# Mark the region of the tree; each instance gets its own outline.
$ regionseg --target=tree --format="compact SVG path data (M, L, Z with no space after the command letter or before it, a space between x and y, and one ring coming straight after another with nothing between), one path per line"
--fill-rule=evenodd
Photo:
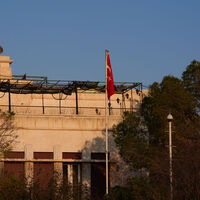
M174 116L173 127L173 145L175 146L173 149L173 179L174 199L200 199L199 189L200 185L200 160L199 156L200 150L200 131L199 133L200 121L199 116L196 109L197 103L196 99L189 91L185 89L183 81L172 76L165 76L160 84L156 82L151 85L148 97L144 98L141 108L141 112L136 114L132 113L125 113L122 121L118 125L113 127L113 135L121 156L137 173L137 178L131 178L129 182L129 188L131 184L134 189L130 190L133 197L138 197L135 199L169 199L169 164L168 141L168 129L167 116L170 112Z
M186 69L182 74L182 78L184 85L184 86L196 99L198 103L198 109L200 109L200 62L193 60L190 65L188 65Z
M156 188L157 184L156 186L152 181L149 185L149 179L148 175L151 167L152 161L155 157L152 155L155 153L153 148L149 144L149 139L148 134L143 117L138 113L125 112L123 118L123 120L117 125L113 127L113 134L115 141L117 147L118 147L120 155L135 173L134 174L123 187L119 187L111 189L110 199L115 200L121 199L122 193L127 193L126 198L131 200L140 199L138 200L146 199L153 200L154 198L158 200L163 198L159 197L162 191L156 193L155 191L159 190L161 188ZM163 194L164 197L168 194Z
M12 113L7 113L0 110L0 152L3 153L9 151L12 147L12 146L16 140L17 136L16 131L15 133L16 128L14 126L14 118L13 120L14 114Z
M137 116L133 113L125 112L123 116L123 120L117 126L113 126L113 135L115 139L115 142L119 150L120 155L121 155L126 162L130 165L133 170L137 170L148 166L148 147L149 149L147 138L147 131L145 126L141 118Z
M195 60L193 60L190 65L187 66L186 70L182 73L182 77L185 88L189 90L195 97L200 98L200 62L199 62Z
M192 94L185 89L183 81L171 76L163 77L163 81L159 84L155 82L150 88L149 96L144 99L142 106L142 114L146 121L150 137L150 144L158 153L154 154L154 159L160 163L160 166L152 160L150 171L152 181L159 180L160 186L169 185L168 176L168 168L166 171L166 166L168 166L168 150L165 145L168 145L168 129L166 119L168 113L171 112L174 117L173 124L173 144L176 148L173 148L173 170L174 174L173 178L174 194L175 198L180 199L194 199L199 198L199 192L195 189L194 185L199 186L200 182L195 179L198 177L200 164L199 154L200 140L199 130L200 120L196 109L197 105L197 102Z
M168 134L163 134L166 130L166 118L168 113L171 112L174 117L174 123L176 126L176 130L180 128L179 132L183 132L182 127L185 127L186 124L198 121L199 119L198 115L196 111L196 102L194 97L185 89L182 81L172 76L165 76L160 84L156 83L152 84L149 91L149 96L144 98L142 106L142 114L147 124L148 130L150 137L150 144L157 144L164 145L168 139Z

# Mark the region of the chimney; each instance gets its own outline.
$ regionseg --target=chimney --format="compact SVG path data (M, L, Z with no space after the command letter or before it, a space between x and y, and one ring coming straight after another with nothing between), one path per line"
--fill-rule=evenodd
M10 66L10 64L14 61L10 60L9 56L0 56L0 79L11 79L12 77L12 70Z

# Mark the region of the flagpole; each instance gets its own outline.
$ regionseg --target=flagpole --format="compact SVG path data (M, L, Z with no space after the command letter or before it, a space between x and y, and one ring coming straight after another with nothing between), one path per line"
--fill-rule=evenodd
M108 194L108 118L107 113L108 109L107 88L107 55L109 51L107 50L105 50L105 122L106 136L105 141L106 139L106 194Z

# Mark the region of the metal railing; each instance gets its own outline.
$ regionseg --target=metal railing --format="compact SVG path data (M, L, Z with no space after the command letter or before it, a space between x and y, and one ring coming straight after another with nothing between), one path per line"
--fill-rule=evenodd
M105 116L105 107L79 107L78 110L78 115L77 112L77 107L57 106L34 106L16 105L12 105L12 112L14 112L16 114L21 114L40 115L70 115L89 116ZM123 112L127 111L136 112L137 108L112 108L112 106L109 110L109 114L115 116L119 116L123 114ZM9 105L0 105L0 109L5 112L9 111Z

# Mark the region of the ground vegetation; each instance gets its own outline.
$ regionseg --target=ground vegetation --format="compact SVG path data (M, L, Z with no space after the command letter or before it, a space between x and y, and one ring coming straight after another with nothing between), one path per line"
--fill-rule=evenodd
M29 178L29 182L22 176L15 177L13 174L7 174L5 175L0 177L0 200L54 200L72 200L70 199L77 200L88 200L90 199L89 190L87 186L79 184L75 185L69 184L65 182L58 182L56 178L55 177L50 179L46 185L45 185L38 180L33 180L33 178L31 184Z

